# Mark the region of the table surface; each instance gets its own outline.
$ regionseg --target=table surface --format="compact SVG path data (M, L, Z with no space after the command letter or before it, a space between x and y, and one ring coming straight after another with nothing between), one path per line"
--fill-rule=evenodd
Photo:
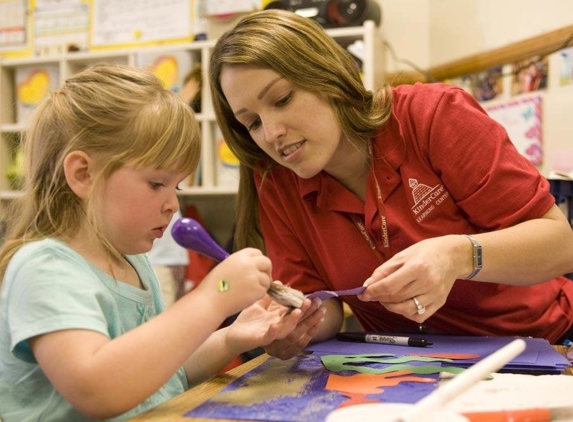
M155 421L174 421L189 422L193 421L198 422L211 422L215 421L214 419L200 418L187 418L182 415L186 413L213 396L229 384L258 366L266 360L269 356L264 354L235 368L224 374L216 376L209 380L193 388L155 408L141 414L130 420L128 422ZM556 350L565 355L567 350L564 346L553 346ZM573 367L567 367L564 374L569 375L573 375ZM217 422L231 422L236 420L224 419L216 419Z

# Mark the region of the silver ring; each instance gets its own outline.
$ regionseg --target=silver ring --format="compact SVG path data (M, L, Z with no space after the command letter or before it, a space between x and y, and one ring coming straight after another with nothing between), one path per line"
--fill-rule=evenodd
M426 310L425 306L422 305L418 299L415 296L411 298L414 302L416 306L418 315L420 315L424 314Z

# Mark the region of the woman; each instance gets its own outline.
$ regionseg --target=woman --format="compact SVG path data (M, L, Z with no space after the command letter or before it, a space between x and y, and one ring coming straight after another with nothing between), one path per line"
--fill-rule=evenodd
M314 22L285 11L269 10L247 16L219 39L212 54L210 79L216 115L226 141L241 161L236 247L264 246L273 263L273 277L306 292L367 286L359 297L343 297L365 330L410 332L421 331L459 335L509 335L543 337L554 343L567 336L573 323L573 283L561 275L573 270L573 233L562 212L556 207L546 179L514 148L504 128L488 117L476 101L461 89L443 84L386 87L375 94L364 89L352 58ZM326 301L324 321L317 305L309 309L293 334L267 347L269 353L288 359L310 341L329 339L341 328L342 310L339 298Z

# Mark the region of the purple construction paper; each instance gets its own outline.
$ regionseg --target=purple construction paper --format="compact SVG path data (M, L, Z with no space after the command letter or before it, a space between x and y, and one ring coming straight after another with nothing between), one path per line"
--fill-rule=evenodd
M324 390L330 373L322 364L319 356L309 355L300 355L287 361L271 357L256 368L233 382L209 400L188 412L183 416L198 418L233 419L255 421L323 421L330 412L349 399L339 392ZM437 376L423 376L436 379L436 383L403 382L393 387L384 387L383 393L366 396L369 400L398 403L415 403L433 391L437 385ZM265 374L274 376L272 385L265 384ZM337 375L346 375L355 374L354 370L346 372L338 372ZM250 403L241 403L241 397L249 397ZM241 394L239 399L237 389ZM301 379L306 381L301 383Z
M305 296L310 299L314 298L318 298L324 300L335 297L344 296L355 296L361 294L366 288L365 286L361 286L356 288L351 289L334 291L329 290L325 290L315 291Z
M409 336L426 339L434 344L425 348L369 343L358 343L331 340L309 346L307 350L319 355L330 354L362 354L391 353L400 356L411 354L447 353L476 354L484 358L513 341L516 337L445 336L420 334ZM571 366L570 362L552 347L547 340L539 338L522 338L526 343L526 350L506 365L502 370L517 372L561 373L567 366ZM467 367L476 363L479 359L455 360L455 366ZM390 334L403 336L406 334Z
M415 335L433 342L432 346L422 348L381 344L345 342L334 340L316 344L307 348L312 354L298 356L286 361L271 357L256 368L233 382L209 400L184 415L188 417L264 421L323 421L328 414L347 400L343 393L325 390L329 374L320 361L320 356L327 354L342 354L346 355L390 353L399 356L435 353L459 353L476 354L483 358L514 340L514 337L468 337L425 335ZM566 358L552 348L547 340L535 338L523 338L527 346L525 351L503 368L510 372L560 373L570 364ZM433 391L437 385L437 375L435 383L405 382L393 387L384 387L383 393L366 396L370 400L392 403L415 403ZM442 365L468 367L480 359L458 360ZM340 375L351 375L353 371L336 373ZM248 397L248 403L241 403L241 397ZM383 367L388 365L374 364L373 367Z

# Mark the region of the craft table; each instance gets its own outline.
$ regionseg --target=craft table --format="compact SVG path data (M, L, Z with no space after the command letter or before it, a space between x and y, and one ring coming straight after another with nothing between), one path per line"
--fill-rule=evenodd
M230 422L233 420L227 419L186 418L183 414L209 399L233 381L247 373L265 361L269 355L262 355L237 367L224 374L215 377L195 387L155 408L148 411L128 421L133 422L152 421L157 422L166 421L195 422ZM563 346L552 346L564 356L567 349ZM563 372L567 375L573 375L573 367L569 367Z

